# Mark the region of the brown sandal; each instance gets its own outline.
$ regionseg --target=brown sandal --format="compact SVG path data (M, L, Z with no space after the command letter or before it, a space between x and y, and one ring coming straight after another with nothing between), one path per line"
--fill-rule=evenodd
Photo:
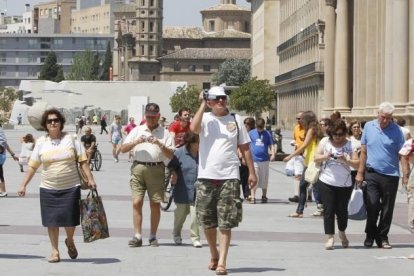
M76 248L74 244L74 243L71 245L69 244L67 239L65 239L65 243L68 249L68 255L69 255L71 259L76 259L78 255L77 249Z
M226 269L224 265L218 265L216 269L216 275L226 275L228 274Z
M218 259L215 258L211 258L210 262L208 266L209 271L210 270L214 270L213 271L217 269L218 263Z

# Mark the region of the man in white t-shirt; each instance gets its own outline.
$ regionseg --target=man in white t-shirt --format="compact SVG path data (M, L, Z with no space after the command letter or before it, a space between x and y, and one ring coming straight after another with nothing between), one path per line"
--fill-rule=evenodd
M200 136L198 178L196 184L196 209L198 220L204 229L206 238L210 248L211 260L208 266L209 270L216 270L216 275L226 275L226 262L231 236L231 228L237 227L242 218L242 203L240 197L240 190L239 161L237 150L239 148L245 160L249 170L248 187L253 188L257 182L251 154L249 148L250 138L239 115L229 113L227 106L228 97L225 92L223 87L213 87L208 92L200 94L201 104L190 126L190 130ZM217 226L219 230L219 251L216 245L217 237ZM203 113L207 107L211 108L211 112Z

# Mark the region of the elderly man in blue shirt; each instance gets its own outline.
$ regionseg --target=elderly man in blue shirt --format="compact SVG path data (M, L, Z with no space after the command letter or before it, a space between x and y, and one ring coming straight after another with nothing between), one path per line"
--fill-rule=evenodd
M399 151L404 143L404 138L401 130L398 125L393 122L392 116L395 108L390 102L384 102L379 105L377 118L365 124L364 131L361 140L361 144L360 165L356 177L356 182L360 184L365 178L366 184L364 188L364 198L367 210L366 230L366 238L363 245L367 248L372 247L374 240L379 248L390 249L392 248L388 240L388 235L392 221L394 207L399 180ZM403 167L403 182L407 183L408 177L408 172Z

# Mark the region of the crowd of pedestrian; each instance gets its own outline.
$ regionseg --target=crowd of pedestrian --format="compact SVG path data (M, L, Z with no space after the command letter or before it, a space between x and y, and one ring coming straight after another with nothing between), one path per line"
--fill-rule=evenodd
M203 230L210 252L207 268L215 271L217 275L227 275L227 261L232 229L238 226L242 219L243 201L252 204L268 202L269 163L276 159L277 146L271 134L266 128L266 119L249 117L243 120L240 115L229 112L228 103L229 98L223 87L213 87L207 92L199 93L200 106L194 114L186 107L180 109L176 118L167 129L158 104L150 103L145 106L144 117L140 125L136 125L134 118L130 116L128 125L122 129L121 116L115 115L108 134L114 160L118 164L120 153L128 153L131 170L129 185L132 197L132 216L133 234L127 245L140 248L143 244L142 230L144 199L148 193L150 212L150 233L148 239L149 246L159 247L157 232L161 218L160 203L164 201L165 181L170 181L175 187L174 199L175 205L172 239L177 246L183 244L182 230L186 217L190 217L190 239L194 248L202 248L200 231ZM396 195L401 174L403 184L408 190L410 228L414 230L414 181L410 182L410 164L414 163L413 141L403 118L393 121L394 106L387 102L379 104L376 118L369 122L352 121L348 123L337 110L328 117L318 119L314 111L299 111L296 116L296 124L293 129L292 152L283 159L293 168L293 195L288 200L297 204L296 210L288 217L303 218L307 200L315 200L317 210L311 215L323 217L323 225L326 236L325 249L334 250L336 226L342 247L347 248L350 242L346 234L348 222L348 203L355 186L362 187L367 214L364 247L369 248L376 244L379 248L392 249L388 235L391 226ZM57 109L51 109L44 112L41 123L47 134L35 140L31 134L23 136L21 152L18 158L8 145L4 132L0 128L0 197L7 196L3 172L6 149L19 164L23 173L23 165L28 167L18 192L19 196L25 196L26 188L38 168L43 165L40 194L42 225L47 227L52 250L48 261L52 263L61 261L58 245L59 228L64 227L66 234L65 242L70 258L75 259L78 254L73 238L74 229L79 223L80 180L75 167L75 155L86 173L91 190L97 188L88 164L96 146L96 139L90 126L84 126L82 117L76 118L77 133L83 130L85 134L79 141L64 131L65 118ZM320 168L317 182L312 185L305 179L306 171L313 162ZM106 131L106 114L100 118L101 133ZM92 124L98 125L98 118L96 114L92 120ZM257 199L257 188L262 192Z

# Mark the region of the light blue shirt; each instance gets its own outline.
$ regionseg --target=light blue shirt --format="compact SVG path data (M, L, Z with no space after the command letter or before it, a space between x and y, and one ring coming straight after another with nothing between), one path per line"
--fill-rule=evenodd
M395 176L399 176L399 151L404 143L404 137L400 128L398 125L392 122L385 128L381 130L378 120L374 120L370 121L365 124L363 134L361 140L361 144L366 146L367 156L366 167L370 167L380 174Z

